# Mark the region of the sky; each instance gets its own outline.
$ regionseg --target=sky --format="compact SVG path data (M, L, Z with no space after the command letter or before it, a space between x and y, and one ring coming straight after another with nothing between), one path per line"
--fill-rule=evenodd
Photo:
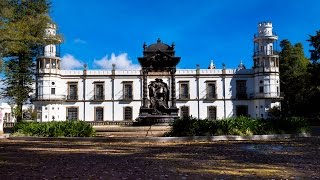
M300 42L304 45L306 56L309 57L309 45L306 40L318 30L320 30L320 0L270 0L266 1L254 0L164 0L158 1L136 0L118 0L114 1L104 0L52 0L50 16L59 28L59 32L63 35L64 41L61 45L61 54L64 69L82 69L85 62L89 69L110 69L114 62L117 69L139 69L137 58L142 56L144 41L148 45L155 43L159 37L165 44L175 43L176 56L182 57L178 68L194 69L198 63L201 68L207 68L211 59L219 69L224 62L227 68L236 68L242 59L247 68L252 68L253 42L253 36L257 31L257 23L264 21L269 21L273 22L274 32L279 36L278 45L278 50L280 50L279 44L281 40L287 39L294 43Z

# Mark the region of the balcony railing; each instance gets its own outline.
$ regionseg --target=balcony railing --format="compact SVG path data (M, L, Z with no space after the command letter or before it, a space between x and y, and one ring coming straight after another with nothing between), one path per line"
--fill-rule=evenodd
M237 99L248 99L248 95L243 93L237 93L236 96Z
M52 100L56 101L61 100L66 100L66 95L49 94L43 94L41 95L33 95L30 97L31 101L39 101Z
M123 95L123 96L122 100L127 101L133 100L133 95Z
M263 51L256 51L254 52L254 56L263 55L279 55L279 52L275 50L267 50Z
M277 34L274 32L273 31L271 35L264 35L262 32L262 34L260 33L256 33L254 34L254 38L263 37L273 37L271 36L277 37Z
M206 100L215 100L217 98L217 94L207 94L206 96Z
M67 98L67 100L78 100L78 95L68 95Z
M284 94L283 92L278 93L280 92L276 93L278 92L272 92L270 93L259 93L255 94L255 97L258 98L281 98L285 95Z
M182 100L189 100L190 98L190 94L179 94L179 99Z
M105 96L103 95L94 95L94 100L97 101L103 101L105 98Z

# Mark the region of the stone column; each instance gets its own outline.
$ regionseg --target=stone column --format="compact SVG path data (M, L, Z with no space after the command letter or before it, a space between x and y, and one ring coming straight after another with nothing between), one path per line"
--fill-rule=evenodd
M143 69L142 72L143 70L143 107L146 108L148 107L148 103L147 92L147 76L148 72L147 69Z
M176 90L175 75L176 69L171 69L170 73L171 75L171 107L175 108L176 106Z

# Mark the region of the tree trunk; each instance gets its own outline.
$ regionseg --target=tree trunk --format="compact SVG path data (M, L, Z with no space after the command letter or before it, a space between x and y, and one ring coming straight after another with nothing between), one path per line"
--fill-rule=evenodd
M16 118L17 122L21 122L22 120L22 113L23 115L22 110L22 104L18 104L17 107L17 114Z

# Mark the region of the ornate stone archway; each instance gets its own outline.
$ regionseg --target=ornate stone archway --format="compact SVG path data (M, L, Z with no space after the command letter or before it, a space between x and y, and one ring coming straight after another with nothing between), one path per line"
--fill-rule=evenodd
M176 65L180 62L180 57L176 57L174 49L175 45L173 44L170 46L166 44L162 43L158 38L157 43L147 46L145 43L143 46L144 50L143 53L143 57L139 57L138 60L142 68L143 82L143 100L139 115L139 119L155 122L168 122L172 121L176 118L178 118L178 109L176 106L176 94L175 79ZM171 84L171 88L168 87L170 86L160 78L165 76L169 76ZM148 77L151 75L157 78L148 84Z

